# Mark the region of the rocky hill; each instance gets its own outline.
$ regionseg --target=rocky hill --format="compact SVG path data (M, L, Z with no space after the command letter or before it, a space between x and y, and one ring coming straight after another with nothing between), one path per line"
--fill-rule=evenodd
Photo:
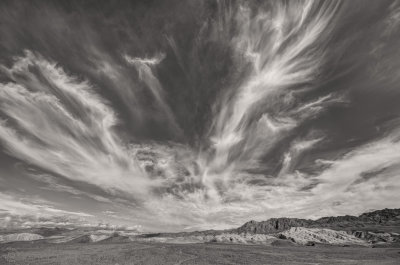
M399 223L400 221L400 209L382 209L384 210L379 210L371 212L364 213L359 216L358 219L365 222L365 221L382 224L389 223Z
M292 227L307 227L313 224L313 221L311 220L292 218L272 218L265 221L258 222L253 220L246 223L240 227L236 229L236 233L244 233L265 234L270 234L283 231L288 229Z
M329 228L337 230L353 230L362 229L364 227L373 227L376 229L388 226L392 228L394 226L400 228L400 209L385 209L376 211L364 213L357 217L348 215L344 216L330 217L325 217L315 220L291 218L272 218L262 222L252 221L248 222L235 230L238 233L271 234L281 232L289 229L292 227L325 228Z

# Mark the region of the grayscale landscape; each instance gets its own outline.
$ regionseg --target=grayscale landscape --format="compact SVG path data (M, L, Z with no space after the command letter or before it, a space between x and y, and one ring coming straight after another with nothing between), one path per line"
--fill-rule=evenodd
M328 217L315 220L310 220L287 218L276 218L261 222L251 221L236 229L200 231L179 233L136 234L128 231L67 228L42 228L18 230L0 236L0 258L1 264L69 264L118 264L122 265L137 264L398 264L400 257L400 209L384 209L384 210L365 213L357 217L351 216Z
M0 5L0 265L43 265L233 264L400 264L400 0L28 0L1 0Z

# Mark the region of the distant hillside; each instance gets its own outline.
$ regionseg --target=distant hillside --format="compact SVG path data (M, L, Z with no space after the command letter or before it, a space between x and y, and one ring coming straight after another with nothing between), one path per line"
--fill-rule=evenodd
M52 227L38 227L40 228L36 228L30 229L30 232L33 233L38 234L44 237L59 235L70 231L71 230L66 228Z
M2 243L6 242L25 241L31 241L36 240L43 239L43 236L37 234L29 233L13 233L15 234L1 235L0 236L0 242Z
M311 227L326 228L347 230L345 228L359 228L362 230L363 227L390 226L400 226L400 209L385 209L364 213L357 217L348 215L344 216L330 217L323 217L316 220L292 218L272 218L262 222L252 221L248 222L235 230L235 232L240 233L269 234L280 232L290 229L292 227Z

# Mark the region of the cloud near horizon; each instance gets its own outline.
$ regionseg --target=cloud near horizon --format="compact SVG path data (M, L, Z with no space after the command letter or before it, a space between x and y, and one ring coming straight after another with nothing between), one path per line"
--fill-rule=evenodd
M238 226L251 219L260 220L276 217L316 218L329 215L358 214L371 209L399 207L400 192L400 92L398 76L400 54L397 50L400 40L400 1L386 1L355 9L361 2L324 1L260 2L199 1L150 4L144 1L122 2L117 5L100 1L96 9L87 1L64 4L47 1L34 4L17 1L0 4L1 59L0 64L0 219L3 227L16 226L108 224L121 227L139 227L145 231L171 231L228 228ZM26 23L19 20L27 9L32 11Z

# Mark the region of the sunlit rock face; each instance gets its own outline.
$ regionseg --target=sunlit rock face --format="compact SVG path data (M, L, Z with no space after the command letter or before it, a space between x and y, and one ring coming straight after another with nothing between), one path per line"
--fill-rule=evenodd
M368 243L352 235L350 235L343 231L337 231L329 229L309 228L298 227L294 227L282 233L286 237L291 239L296 243L305 245L309 242L313 242L318 243L336 245L368 245Z
M3 243L13 242L24 241L31 241L43 239L43 236L37 234L29 233L16 233L12 234L2 235L0 237L0 242Z
M4 216L4 226L28 225L21 216L31 222L38 211L45 218L75 217L61 223L77 222L87 225L102 222L141 226L150 230L188 230L235 227L251 219L260 220L281 216L304 218L360 213L365 210L398 206L400 157L399 131L400 97L398 67L399 58L400 6L397 1L376 1L367 6L361 1L199 1L186 2L124 1L117 3L99 1L96 5L76 2L58 4L47 2L34 4L18 2L0 4L0 119L1 169L7 173L2 179L0 214Z

